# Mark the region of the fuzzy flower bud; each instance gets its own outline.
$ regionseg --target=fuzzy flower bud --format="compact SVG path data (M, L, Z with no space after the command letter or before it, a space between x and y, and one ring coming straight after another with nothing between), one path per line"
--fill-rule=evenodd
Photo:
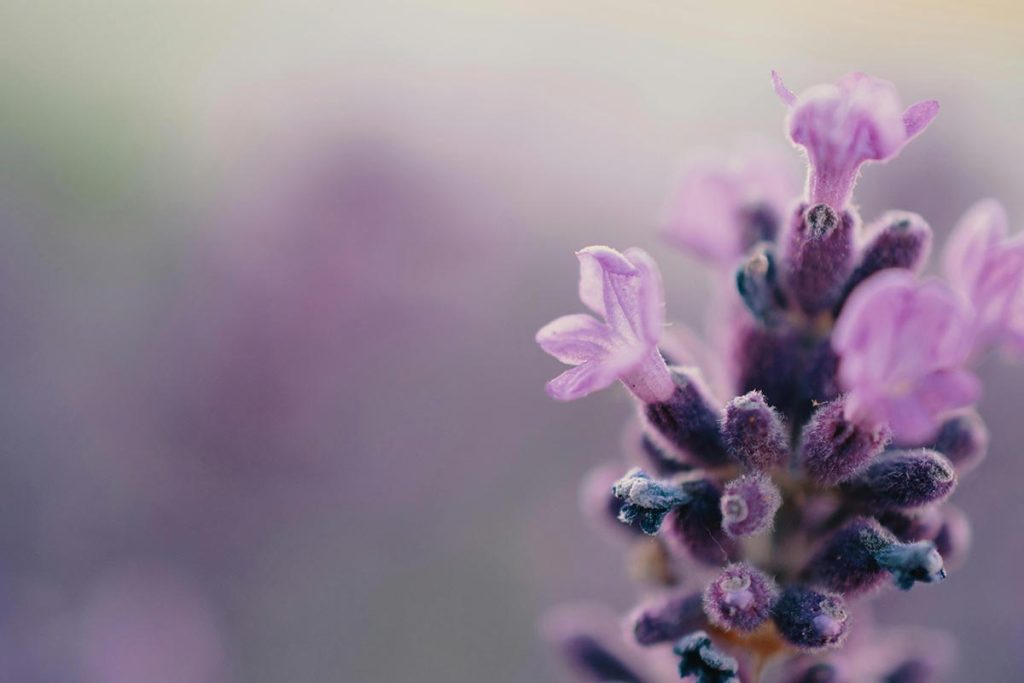
M683 593L669 595L643 605L635 611L628 621L632 626L632 631L637 643L646 646L674 641L696 630L706 628L707 622L700 593Z
M926 449L909 451L890 451L879 457L854 478L845 483L842 488L849 499L869 510L878 511L919 507L942 500L952 492L957 482L955 471L947 459L937 452Z
M804 573L806 579L815 585L840 593L848 597L866 592L880 585L889 573L894 577L896 585L905 590L918 581L928 583L940 580L945 576L942 559L931 542L921 541L907 544L899 542L893 534L870 518L856 518L832 535L811 560Z
M720 502L723 530L730 536L735 538L761 534L769 530L772 526L775 514L782 503L781 493L768 476L763 474L751 474L729 482L725 485Z
M772 610L774 622L783 638L796 647L807 650L815 650L831 647L840 643L846 635L849 623L848 616L843 599L838 595L822 592L800 585L793 585L786 588Z
M941 426L930 447L946 456L959 474L973 470L984 458L987 452L989 440L989 432L981 418L975 411L968 411L947 419Z
M738 680L738 664L737 660L722 653L714 647L707 633L703 631L697 631L681 639L673 648L673 652L681 658L679 666L679 673L682 678L693 676L696 683L730 683Z
M865 162L887 160L897 155L908 142L926 128L938 113L939 104L933 100L916 103L904 111L895 88L891 83L859 73L847 74L834 85L821 85L813 87L796 96L786 88L778 74L771 72L776 92L790 110L787 126L790 139L806 151L809 164L807 194L811 203L825 203L837 210L843 209L849 200L861 166Z
M839 300L852 269L852 250L854 219L850 213L845 211L840 214L824 203L809 206L800 205L791 220L784 240L783 265L782 274L786 289L804 312L811 315L827 310L831 310Z
M693 558L705 564L716 566L728 561L736 553L736 543L722 530L722 515L720 509L721 490L711 479L697 479L685 482L686 490L690 497L689 503L676 509L666 520L664 534L667 541L689 553Z
M648 404L644 408L644 414L651 428L668 443L682 451L693 460L709 467L720 466L727 463L728 459L719 429L719 415L709 398L710 394L698 372L690 368L674 369L675 390L667 400Z
M690 502L691 498L683 485L653 479L639 468L634 468L612 486L612 490L614 497L623 501L618 516L619 520L625 524L631 525L636 524L645 534L652 535L657 533L665 516L673 509Z
M634 248L622 253L605 246L591 246L576 253L580 263L579 297L584 304L604 319L603 323L588 314L573 314L556 319L537 332L536 340L543 350L564 363L576 366L548 382L548 395L560 400L573 400L609 386L618 379L643 402L656 402L668 399L675 388L669 370L657 347L664 324L664 300L660 273L655 263L646 252Z
M927 261L931 246L932 234L931 228L919 214L899 211L889 211L867 228L867 240L862 249L856 266L845 286L846 295L873 274L886 269L897 268L918 272Z
M784 424L778 413L767 404L762 393L758 391L751 391L730 401L726 407L721 423L721 431L727 453L750 471L763 471L784 463L789 454L788 438Z
M798 460L811 479L821 484L832 485L849 478L861 469L884 449L891 435L886 425L865 426L849 421L846 416L847 402L843 397L818 408L803 429L798 454Z
M711 623L725 630L752 631L759 627L771 614L771 609L778 596L778 589L769 577L744 562L727 566L720 575L707 585L703 594L703 608Z

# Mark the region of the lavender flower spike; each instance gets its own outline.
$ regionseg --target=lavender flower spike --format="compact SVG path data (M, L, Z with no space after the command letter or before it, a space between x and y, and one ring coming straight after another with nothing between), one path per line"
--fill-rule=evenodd
M604 318L604 324L588 314L567 315L553 321L537 332L536 340L543 350L564 363L576 366L547 383L547 394L559 400L574 400L611 385L616 379L620 380L642 401L650 403L667 400L675 390L673 379L657 347L664 324L664 301L660 272L647 252L634 248L622 253L605 246L590 246L576 253L580 263L579 297L584 304Z
M869 161L885 161L894 157L914 137L923 131L937 115L939 106L935 100L922 101L903 111L895 86L890 82L858 73L847 74L834 85L817 85L796 96L785 87L779 74L773 71L772 78L776 92L790 110L786 129L792 142L804 148L808 156L809 170L807 186L808 200L811 205L826 203L838 212L845 208L850 198L861 165Z
M979 342L1005 344L1020 352L1024 352L1024 234L1008 238L1007 217L1004 209L997 201L989 199L975 204L959 222L944 251L944 271L951 284L971 302Z
M888 423L896 440L902 443L922 443L933 436L947 413L974 403L980 396L980 383L976 376L963 368L971 349L972 339L968 318L955 295L937 281L916 282L912 274L901 270L888 270L871 277L853 292L836 324L831 344L840 357L838 381L846 393L846 418L867 425Z

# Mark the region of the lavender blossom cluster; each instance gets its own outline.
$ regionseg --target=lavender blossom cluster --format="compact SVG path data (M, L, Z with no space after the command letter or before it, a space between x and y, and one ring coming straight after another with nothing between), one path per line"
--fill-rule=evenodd
M943 676L953 646L942 633L872 628L866 597L878 595L886 584L903 589L940 581L963 559L970 539L965 514L945 503L961 477L983 460L989 442L985 425L973 408L983 388L970 367L992 348L1024 353L1024 238L1009 236L1004 209L989 199L968 210L943 252L944 279L920 276L931 248L931 228L920 215L894 210L865 225L850 199L862 165L889 160L930 124L940 109L934 100L903 107L892 83L857 73L794 95L773 72L774 89L788 109L787 137L806 154L809 175L801 197L780 162L763 149L751 149L746 158L694 167L684 179L664 236L710 263L729 286L718 303L717 353L712 353L691 334L666 329L662 281L655 261L643 250L590 246L579 251L579 299L592 312L562 316L542 328L535 338L544 351L572 367L548 383L547 391L555 400L575 400L620 381L638 401L637 420L627 439L627 464L605 464L587 477L582 495L586 513L626 546L630 565L646 597L621 627L589 612L555 614L547 628L581 681L666 681L689 677L701 683L772 680L794 683L858 682L917 683Z

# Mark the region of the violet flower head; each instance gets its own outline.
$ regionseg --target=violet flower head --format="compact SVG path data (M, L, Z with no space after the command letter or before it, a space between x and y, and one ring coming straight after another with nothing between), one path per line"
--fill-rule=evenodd
M945 248L943 258L944 272L950 283L971 303L973 322L980 342L1005 345L1019 353L1024 352L1024 235L1008 237L1008 222L1005 210L999 202L989 199L975 204L960 220Z
M591 246L576 253L580 263L579 297L585 305L604 319L603 323L589 314L576 314L560 317L537 331L536 340L543 350L564 363L576 366L547 383L548 395L560 400L573 400L609 386L619 379L642 401L650 403L665 400L674 393L675 385L657 346L664 323L664 299L660 273L656 265L646 252L634 248L622 253L604 246Z
M858 73L847 74L834 85L819 85L808 89L798 96L787 89L779 75L773 71L772 77L776 92L790 110L787 125L788 134L792 142L804 148L808 156L809 168L807 187L808 200L811 205L826 203L838 212L845 208L851 196L861 165L870 161L885 161L894 157L914 137L923 131L937 115L939 106L935 100L922 101L904 110L893 83Z
M871 277L852 294L835 326L831 344L840 357L838 377L841 386L847 393L846 418L869 425L888 424L897 440L907 443L920 443L933 436L947 413L974 403L980 396L980 382L974 374L964 368L972 347L969 318L954 294L938 281L916 282L909 272L893 269Z

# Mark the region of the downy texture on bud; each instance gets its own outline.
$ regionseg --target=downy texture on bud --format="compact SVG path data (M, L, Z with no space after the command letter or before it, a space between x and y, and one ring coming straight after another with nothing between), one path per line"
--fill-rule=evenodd
M838 399L818 408L804 428L801 437L798 455L798 461L811 479L822 484L832 485L850 478L881 452L889 441L890 433L885 425L864 425L855 423L846 418L847 402L843 399Z
M866 509L880 511L895 509L914 508L941 501L952 492L956 485L956 475L950 462L937 452L926 449L908 451L890 451L877 458L863 471L854 478L844 483L843 488L849 498Z
M728 482L725 486L720 502L723 530L730 536L736 538L761 534L767 532L772 526L775 515L782 502L781 494L770 478L763 474L750 474Z
M772 612L774 622L780 633L789 643L798 648L806 650L815 650L838 646L846 636L849 624L848 614L843 600L839 595L823 592L795 584L784 589Z
M713 405L709 392L699 374L688 368L677 368L673 373L675 380L675 390L669 397L662 401L647 404L644 408L644 414L651 428L670 444L679 449L695 462L714 467L727 463L728 459L719 429L719 412Z
M747 632L753 631L770 617L771 609L778 597L778 590L773 580L758 570L745 563L738 563L727 566L722 573L708 584L703 594L703 608L710 622L719 628Z
M784 463L789 454L788 435L779 413L767 404L763 394L758 391L751 391L730 401L726 407L721 425L721 430L726 451L731 457L750 471L764 471Z
M843 288L852 270L853 235L855 226L854 217L846 210L840 214L824 203L808 206L800 205L791 220L786 234L782 259L782 275L786 288L803 311L811 315L832 309L842 296Z
M859 254L855 268L845 285L844 297L858 285L872 275L885 269L896 268L917 272L921 269L929 256L932 236L931 229L921 216L913 213L900 211L889 211L866 229L867 239Z

